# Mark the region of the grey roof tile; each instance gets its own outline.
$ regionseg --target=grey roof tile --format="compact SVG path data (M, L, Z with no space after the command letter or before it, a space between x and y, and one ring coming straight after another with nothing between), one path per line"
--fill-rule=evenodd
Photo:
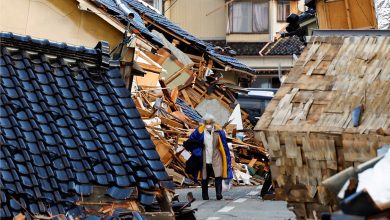
M119 69L100 62L98 48L94 49L72 46L65 44L33 39L28 36L19 36L8 33L0 33L2 44L0 58L1 98L0 113L1 136L0 160L1 166L0 179L2 186L1 200L6 199L0 211L0 217L9 217L20 212L20 207L10 200L11 196L22 204L22 208L34 213L49 214L48 212L63 213L75 203L81 195L86 196L92 194L94 185L114 187L107 193L115 198L127 198L137 188L153 192L158 184L164 187L173 187L172 181L166 173L148 133L123 82L118 80ZM90 77L92 72L83 66L83 62L94 63L103 73L101 83L94 82ZM82 74L75 75L67 62L58 63L65 58L75 59L79 69L83 69ZM42 56L31 58L26 52L39 52ZM140 196L145 203L150 197ZM29 201L29 205L23 205L23 201ZM35 68L34 65L40 66L45 70ZM50 59L53 55L57 59Z
M174 33L179 36L188 41L198 50L207 53L211 57L224 64L225 65L229 65L236 69L250 73L255 74L255 70L249 67L242 63L238 60L232 57L221 54L215 50L213 45L194 36L180 27L176 25L165 17L154 10L145 5L139 1L135 0L123 0L128 4L130 9L135 11L141 16L145 16L154 22L159 26L164 28ZM114 0L94 0L92 2L99 6L104 6L108 8L107 12L113 15L117 16L120 11ZM151 24L146 27L142 24L142 19L134 19L133 26L141 32L141 35L147 36L151 35L157 37L148 30L150 29L158 27ZM116 18L123 21L124 18L118 17Z

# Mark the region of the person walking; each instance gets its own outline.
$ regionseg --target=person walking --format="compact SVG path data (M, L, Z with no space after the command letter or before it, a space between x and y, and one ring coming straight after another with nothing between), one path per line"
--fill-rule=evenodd
M186 172L194 176L195 181L201 177L202 195L203 200L209 200L208 191L208 185L210 177L214 177L215 182L216 196L217 200L221 200L223 198L222 193L222 183L223 179L232 179L233 175L231 165L231 161L230 152L227 144L226 135L222 128L216 124L213 115L207 114L202 118L203 124L196 129L190 136L188 140L184 143L184 147L192 153L190 158L186 164Z

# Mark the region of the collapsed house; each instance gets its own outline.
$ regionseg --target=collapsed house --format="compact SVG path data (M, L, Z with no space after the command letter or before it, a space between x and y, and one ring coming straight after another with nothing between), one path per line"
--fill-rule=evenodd
M246 157L244 161L257 169L251 172L260 174L266 166L267 153L259 142L255 142L252 135L242 141L235 136L238 130L252 126L247 119L248 114L237 108L234 91L219 82L220 73L251 75L253 70L209 44L194 37L170 22L151 8L139 1L125 1L127 9L135 15L134 19L129 20L114 1L96 1L78 0L81 10L89 10L122 31L129 31L136 34L136 45L127 44L121 49L115 48L112 52L122 50L124 60L111 59L109 45L101 41L94 49L74 46L5 33L1 33L1 88L2 92L1 115L2 142L1 171L1 217L11 217L19 214L37 218L50 218L63 215L83 218L90 215L104 216L139 215L133 211L148 214L148 207L158 201L160 213L172 217L169 201L174 188L172 177L176 180L178 172L188 180L189 176L183 172L186 157L180 151L181 144L201 121L200 106L203 101L211 100L218 105L207 106L217 109L223 106L225 114L220 117L220 124L226 124L233 152L239 152ZM237 128L227 123L234 110L236 115L242 116L243 126ZM164 165L176 170L168 175Z
M73 217L84 218L88 216L138 216L137 212L145 213L147 207L158 201L162 211L172 218L173 214L169 204L174 188L173 182L165 170L149 134L121 77L118 61L110 60L108 43L101 42L94 48L86 48L82 46L74 46L1 32L1 56L0 60L1 88L1 137L0 161L1 171L1 201L0 218L8 218L20 214L33 218Z
M265 163L268 159L267 154L260 142L255 143L252 133L248 133L244 141L239 141L235 135L253 127L249 119L249 114L238 107L238 112L234 113L238 103L235 94L240 88L221 82L221 79L237 74L250 77L256 72L229 55L228 51L223 51L211 44L198 39L174 24L148 5L141 1L121 1L128 12L134 14L134 19L130 20L123 15L123 9L113 0L99 0L95 1L88 1L90 10L99 10L100 16L108 15L124 26L130 25L131 32L137 33L137 38L145 39L144 44L135 43L135 48L130 54L144 73L139 75L129 71L121 72L127 86L131 89L136 106L149 131L156 146L162 161L174 179L177 184L191 183L190 176L184 172L185 162L190 154L181 147L189 135L201 122L201 116L209 112L216 117L216 122L225 127L229 126L231 135L232 148L232 154L236 153L246 157L241 159L247 164L251 161L255 169L252 174L257 173L261 174L267 166ZM237 170L241 169L241 164L236 165ZM231 120L236 120L234 126ZM233 112L235 116L231 118ZM237 162L241 161L237 157Z
M255 76L255 71L231 56L229 52L197 38L176 25L147 4L141 1L131 0L126 0L122 1L130 11L142 20L147 29L143 28L136 28L141 25L134 25L133 29L146 39L160 39L160 43L154 43L153 50L143 50L143 52L157 64L165 70L160 73L160 77L164 80L167 88L171 89L178 88L179 92L179 96L194 108L200 103L207 102L212 99L220 105L208 107L216 111L222 106L226 113L221 115L219 123L223 124L228 121L228 116L232 113L237 102L233 94L229 91L227 87L218 83L222 79L228 79L233 76L238 75L249 78ZM123 18L121 10L114 0L96 0L91 2L102 14L107 14L115 18L117 22L127 25L128 20ZM208 91L201 87L196 83L197 79L203 82L207 81L207 76L209 80ZM244 124L251 128L250 120L247 120L248 114L242 110ZM218 95L218 99L211 95L215 89L223 92L225 98ZM155 88L158 81L158 77L153 79L153 86L147 85L148 89ZM199 96L201 100L197 99Z
M388 62L390 53L390 31L366 30L357 30L333 31L319 30L314 32L309 44L300 57L255 127L256 138L262 141L271 156L271 163L270 167L277 198L286 200L293 207L298 218L314 218L313 210L318 213L336 208L336 202L320 184L323 180L348 167L355 166L376 156L376 149L382 146L390 144L390 63Z

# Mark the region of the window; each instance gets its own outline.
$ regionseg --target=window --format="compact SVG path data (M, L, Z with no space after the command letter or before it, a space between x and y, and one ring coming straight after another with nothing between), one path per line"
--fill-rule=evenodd
M277 10L277 21L280 22L285 22L287 17L290 15L290 2L286 0L280 0L278 1Z
M228 33L264 33L268 32L269 22L269 17L268 15L269 11L269 7L268 0L237 0L229 5L229 10Z
M163 5L162 0L146 0L144 1L158 10L162 13Z
M254 88L279 88L280 86L280 81L278 77L266 78L262 78L258 77L253 83L252 81L251 87Z

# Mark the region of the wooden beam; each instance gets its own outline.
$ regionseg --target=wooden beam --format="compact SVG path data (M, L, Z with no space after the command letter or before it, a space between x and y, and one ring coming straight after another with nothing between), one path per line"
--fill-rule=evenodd
M138 95L136 98L135 96L134 102L135 100L136 107L142 109L146 109L144 105L143 104L142 100Z
M185 66L183 67L176 72L170 76L165 80L165 83L168 84L172 82L174 80L185 71L188 67L189 66Z
M162 73L161 72L161 68L151 65L139 62L136 63L140 66L140 67L146 71L158 74Z
M137 108L138 112L140 113L141 117L144 117L149 118L150 117L152 113L145 109Z
M188 105L189 104L193 109L194 107L194 106L188 95L187 91L184 89L182 90L181 91L181 92L184 98Z
M159 116L161 120L162 124L167 124L173 127L185 128L184 127L181 123L180 123L173 120L169 119L165 117Z
M158 50L158 52L161 56L158 60L154 61L160 65L162 65L165 61L165 60L171 56L171 54L164 48L162 48Z
M163 89L162 91L165 99L167 100L169 105L173 111L178 111L178 109L176 105L173 101L170 94L169 95L169 91L166 89L167 87L164 81L160 79L159 82L161 86Z
M174 103L176 103L178 96L178 91L179 93L178 88L179 87L175 87L172 91L171 94L171 98Z

